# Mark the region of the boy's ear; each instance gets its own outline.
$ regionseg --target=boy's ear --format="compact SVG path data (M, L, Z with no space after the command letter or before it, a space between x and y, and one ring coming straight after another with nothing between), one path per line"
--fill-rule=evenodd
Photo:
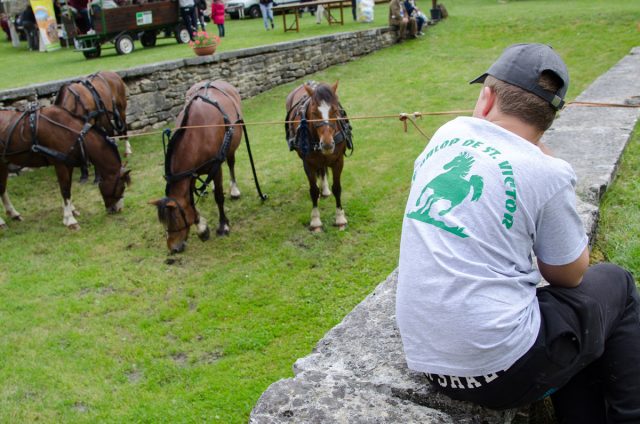
M482 117L486 117L496 104L497 100L495 91L491 87L483 86L481 94L481 102L482 100L481 111Z

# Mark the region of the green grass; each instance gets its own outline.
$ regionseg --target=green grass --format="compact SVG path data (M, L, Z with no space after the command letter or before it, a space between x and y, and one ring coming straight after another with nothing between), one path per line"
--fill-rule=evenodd
M633 135L622 157L618 173L619 177L606 193L601 203L601 212L599 222L598 236L592 255L593 260L606 260L620 265L632 271L636 280L640 280L640 213L637 207L638 192L640 194L640 122L636 127Z
M0 45L0 55L4 64L0 68L0 90L4 89L20 87L35 83L81 76L101 70L120 70L151 63L194 57L192 49L187 44L178 44L174 38L158 38L157 45L152 48L144 48L139 41L135 41L135 51L128 55L117 55L112 43L104 43L101 58L86 60L81 52L76 51L72 48L63 48L57 51L42 53L29 51L25 42L21 42L20 48L14 48L3 36ZM275 15L275 31L265 31L262 18L254 19L234 20L227 18L225 25L226 35L216 52L224 52L334 33L387 26L386 4L378 4L375 10L374 23L360 23L352 21L350 8L344 8L345 16L344 25L328 25L325 20L321 25L315 24L315 18L308 13L304 13L300 21L300 32L283 32L282 27L282 16ZM216 24L208 23L207 28L210 33L217 34ZM288 15L288 21L292 20L292 15ZM47 72L40 71L47 68Z
M126 191L125 210L117 216L105 215L96 186L73 185L73 200L80 213L81 231L72 233L62 226L61 201L52 168L36 170L9 180L9 193L25 222L10 222L0 237L0 422L186 422L244 423L261 393L274 381L292 376L292 362L309 353L319 339L396 267L400 227L414 159L427 142L411 128L405 135L398 120L354 120L355 153L346 160L343 184L343 202L350 224L343 233L328 225L324 234L313 235L306 230L311 207L300 161L286 146L281 124L248 128L262 188L270 197L263 205L255 193L244 146L238 151L237 172L243 199L225 204L232 227L231 236L202 243L193 236L185 252L168 265L163 230L149 201L163 196L161 139L157 136L133 138L134 153L129 162L135 184ZM637 7L629 1L528 1L447 0L450 19L430 29L422 39L401 44L314 75L315 80L340 81L341 102L352 116L471 108L479 89L466 83L486 69L504 47L514 42L535 41L551 43L567 61L572 77L571 99L640 43L636 29ZM625 251L638 252L638 241L628 209L636 205L638 141L637 134L627 153L619 185L633 184L606 198L603 224L608 240L606 256L617 261ZM282 120L286 94L296 84L288 84L243 101L246 122ZM451 117L426 117L418 123L429 134ZM263 31L260 21L246 21L248 33L237 37L277 36ZM218 218L210 195L198 206L211 223ZM320 206L323 219L330 224L334 210L333 199L325 199ZM32 67L30 78L49 76L50 64ZM619 204L626 206L619 218L606 216ZM636 259L625 264L638 276L640 269ZM119 60L141 58L142 50ZM34 57L50 58L54 55L25 53Z

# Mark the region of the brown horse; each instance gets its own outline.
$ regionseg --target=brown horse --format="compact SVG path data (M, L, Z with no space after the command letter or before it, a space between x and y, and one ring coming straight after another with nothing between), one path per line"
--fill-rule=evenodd
M13 220L23 220L12 204L7 193L8 164L30 167L54 166L63 200L63 224L71 229L78 229L79 225L75 218L79 215L71 201L71 179L73 168L88 160L92 161L102 176L99 186L105 206L110 214L122 210L125 185L130 183L129 172L122 167L119 153L116 144L99 130L86 125L84 121L74 116L68 111L57 106L40 107L36 105L28 108L24 111L9 109L0 110L0 193L7 215ZM0 218L0 227L6 227L5 222Z
M340 179L343 168L346 150L353 148L351 137L351 127L336 94L338 82L330 86L326 84L311 82L297 87L287 96L286 107L287 111L285 129L290 150L296 150L302 162L309 183L311 200L313 205L309 230L316 232L323 230L318 207L318 196L328 197L332 191L336 201L336 214L334 223L341 231L347 226L347 220L341 202L341 186ZM328 168L332 169L333 181L330 192L327 179ZM318 188L317 181L320 177L322 191Z
M127 136L126 114L127 102L127 91L125 83L117 73L108 71L102 71L76 81L63 85L57 94L54 104L68 110L74 115L99 128L110 136ZM131 151L129 140L125 137L125 156L129 155ZM87 168L82 166L82 181L87 179Z
M203 81L192 86L187 93L185 106L177 117L176 130L170 140L165 153L165 178L167 182L164 198L150 202L157 206L158 218L165 228L167 235L167 246L171 253L178 253L184 250L191 225L195 224L197 233L201 240L207 240L210 232L206 221L195 207L194 194L200 195L212 180L214 184L214 196L219 212L219 224L216 231L219 236L229 234L229 222L224 212L224 200L222 162L227 161L230 172L232 199L239 198L240 192L236 184L234 171L235 153L241 139L242 127L237 124L242 122L241 99L237 89L225 81ZM196 189L196 182L201 175L207 176Z

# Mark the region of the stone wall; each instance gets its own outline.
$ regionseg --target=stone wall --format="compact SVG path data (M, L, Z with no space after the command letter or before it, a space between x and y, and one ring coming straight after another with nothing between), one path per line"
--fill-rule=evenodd
M395 319L395 295L397 284L397 269L336 326L328 332L309 355L296 361L293 367L294 377L275 382L264 392L251 413L249 424L311 423L386 423L501 424L549 424L554 422L552 407L548 401L536 403L521 410L494 411L463 402L454 401L432 390L425 376L407 368ZM599 201L614 178L619 160L640 116L640 108L570 106L563 110L543 140L555 154L572 165L578 177L578 210L587 233L592 240L597 227ZM610 70L599 78L575 100L584 102L640 105L640 47L637 47Z
M247 49L216 54L212 56L190 58L153 64L119 71L129 89L129 101L127 120L130 131L162 127L173 120L184 103L184 95L189 87L196 81L222 79L227 81L238 88L243 98L251 97L284 83L290 82L334 65L347 62L395 43L395 35L388 27L352 32L335 34ZM0 91L0 106L24 107L28 102L37 100L44 105L50 104L62 84L77 79L73 78L4 91Z

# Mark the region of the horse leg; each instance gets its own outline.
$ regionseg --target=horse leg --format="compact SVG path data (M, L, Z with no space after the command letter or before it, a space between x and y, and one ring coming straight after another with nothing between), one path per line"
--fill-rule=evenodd
M101 178L97 168L96 168L94 164L94 179L93 184L98 184L100 182Z
M89 174L88 167L85 163L80 166L81 174L79 182L83 184L87 182Z
M345 214L341 204L341 185L340 180L343 167L343 161L341 157L337 162L332 168L333 179L332 190L334 196L336 200L336 215L334 225L338 227L340 231L344 230L348 222Z
M320 218L320 214L318 208L318 200L320 193L320 191L317 185L317 175L315 170L307 170L307 176L309 183L310 191L310 195L313 206L311 213L311 219L309 229L313 232L322 232L322 223Z
M236 200L240 198L241 194L237 186L235 175L235 153L229 153L227 157L227 161L230 173L230 195L232 200Z
M78 230L80 227L75 217L77 213L71 201L71 180L73 168L60 164L55 164L55 169L62 197L63 197L63 224L72 230Z
M321 188L322 186L321 193L322 197L325 198L330 196L332 192L329 188L328 179L328 172L327 168L322 168L319 173L320 174L321 182Z
M196 218L195 222L196 226L196 232L201 241L207 241L210 237L210 230L206 219L200 215L198 211L196 211Z
M8 174L8 168L6 164L0 162L0 193L6 214L10 219L18 221L22 221L22 218L19 212L15 209L10 200L8 194L7 190ZM4 221L0 217L0 228L4 228L6 226Z
M230 231L229 223L226 216L224 212L224 195L223 184L222 169L221 167L214 178L214 195L215 201L217 205L219 213L219 225L216 231L217 235L221 236L224 235L228 235Z

